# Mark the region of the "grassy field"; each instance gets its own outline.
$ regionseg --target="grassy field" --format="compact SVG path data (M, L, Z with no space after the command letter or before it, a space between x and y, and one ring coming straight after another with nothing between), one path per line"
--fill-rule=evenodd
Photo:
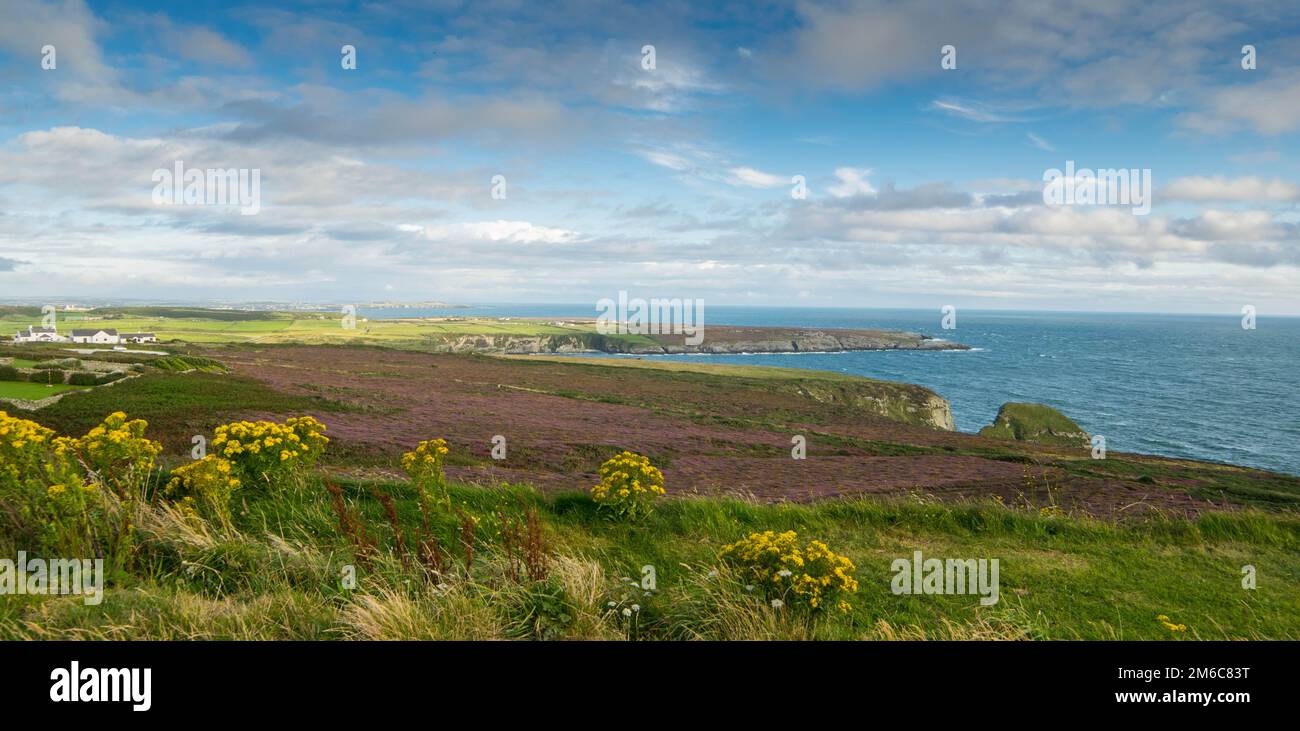
M194 343L356 342L411 346L434 339L470 335L530 337L593 334L596 328L591 324L556 325L543 321L484 318L402 319L368 320L358 317L352 329L344 328L342 313L280 312L247 312L212 310L144 308L117 308L104 312L59 314L60 332L76 328L112 328L122 332L154 332L161 341L179 340ZM41 323L40 317L11 311L0 316L0 332L14 331Z
M289 395L274 390L255 380L205 372L156 373L108 388L96 388L35 411L8 408L9 413L33 420L64 434L81 434L94 427L109 413L119 410L148 421L152 438L159 440L170 454L188 454L192 435L211 434L214 427L235 412L261 412L273 414L313 413L326 414L349 410L347 406L327 399ZM15 384L43 388L39 384Z
M227 639L1139 639L1300 639L1300 521L1293 517L1248 513L1122 525L1017 511L997 504L940 505L917 501L841 500L800 507L700 498L668 500L642 524L629 525L605 520L585 493L543 497L527 487L452 485L453 506L471 521L473 557L465 560L466 535L455 515L439 512L431 529L449 554L440 574L431 574L409 549L422 521L409 483L340 480L346 503L379 550L368 558L358 557L317 477L294 487L240 496L236 527L226 529L142 517L141 561L130 575L120 577L99 606L85 606L78 599L18 597L0 605L0 638ZM824 540L855 563L860 587L847 614L774 608L718 569L718 549L727 542L761 530L791 530ZM999 559L1000 601L985 608L975 596L893 594L891 563L919 549L927 556ZM537 512L546 559L542 574L528 578L515 569L501 537L502 517L520 516L530 507ZM1258 571L1258 589L1242 589L1242 566ZM653 565L655 592L633 586ZM358 571L354 589L341 584L347 565ZM1170 631L1156 617L1163 614L1187 630ZM391 520L380 495L395 507ZM638 606L631 620L621 610Z
M0 398L10 398L28 400L38 400L69 391L86 390L90 387L61 384L54 384L46 385L37 383L23 382L0 381Z

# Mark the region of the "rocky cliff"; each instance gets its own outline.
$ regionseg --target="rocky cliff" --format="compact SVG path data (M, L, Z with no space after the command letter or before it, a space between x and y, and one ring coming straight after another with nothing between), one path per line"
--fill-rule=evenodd
M986 437L1017 440L1068 447L1087 448L1090 444L1091 436L1074 421L1057 410L1042 404L1026 403L1004 403L992 424L980 430L979 434Z
M776 390L790 390L820 403L837 403L899 422L951 431L955 429L949 402L929 389L911 384L890 382L863 378L843 381L809 379L786 383L773 382Z
M597 352L646 355L699 353L704 354L827 352L882 350L968 350L968 346L909 332L882 330L819 330L775 328L708 327L700 344L689 344L684 335L622 336L593 333L541 336L487 335L446 336L432 339L426 344L433 352L472 352L522 354Z

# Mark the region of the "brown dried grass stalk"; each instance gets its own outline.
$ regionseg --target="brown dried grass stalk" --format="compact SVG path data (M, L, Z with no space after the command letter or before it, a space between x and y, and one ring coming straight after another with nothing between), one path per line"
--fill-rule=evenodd
M350 540L356 549L356 556L360 562L367 563L369 558L377 553L377 548L367 534L364 520L359 511L352 511L347 507L341 488L328 479L324 483L331 497L331 504L339 522L340 532Z

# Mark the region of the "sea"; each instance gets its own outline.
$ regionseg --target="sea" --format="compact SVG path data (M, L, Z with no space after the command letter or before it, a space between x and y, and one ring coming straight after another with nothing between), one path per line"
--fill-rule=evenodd
M1003 402L1038 402L1061 410L1092 434L1105 436L1107 450L1183 457L1257 467L1300 476L1300 318L1257 316L1254 329L1245 329L1240 314L1208 315L994 311L958 310L953 329L942 328L943 313L936 310L709 306L704 309L705 338L710 325L902 329L970 345L971 351L879 351L825 353L639 356L655 359L779 366L840 372L926 386L950 401L957 430L972 433L991 422ZM592 318L599 314L590 305L486 304L444 309L360 309L358 315L371 318L456 316Z

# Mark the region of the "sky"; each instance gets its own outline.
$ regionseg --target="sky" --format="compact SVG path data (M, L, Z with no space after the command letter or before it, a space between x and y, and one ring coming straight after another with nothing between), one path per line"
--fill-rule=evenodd
M165 301L300 301L593 302L618 296L702 299L712 304L1238 313L1249 303L1262 315L1300 313L1300 4L1272 2L1050 2L1027 0L868 2L406 2L151 2L0 0L0 299L111 298ZM1069 163L1077 169L1150 171L1149 206L1048 202L1043 188L1087 179L1044 181ZM157 171L173 171L255 170L260 184L256 213L234 201L159 200Z

